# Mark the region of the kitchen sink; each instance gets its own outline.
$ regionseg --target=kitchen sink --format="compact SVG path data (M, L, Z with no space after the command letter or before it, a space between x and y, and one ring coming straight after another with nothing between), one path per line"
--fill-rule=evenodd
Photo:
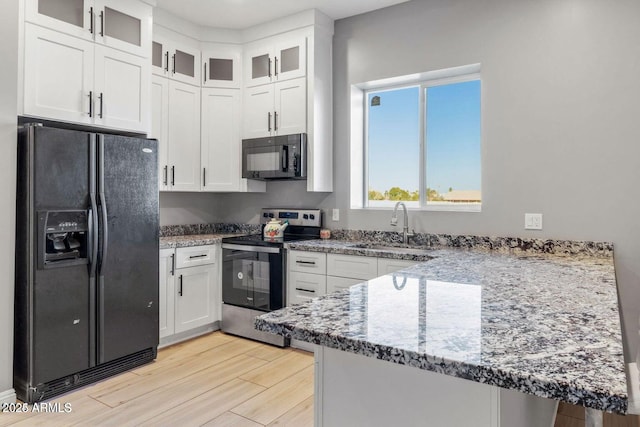
M427 255L431 250L427 248L412 247L404 246L383 245L379 244L358 244L353 246L357 248L376 250L384 251L397 252L406 254L423 255Z

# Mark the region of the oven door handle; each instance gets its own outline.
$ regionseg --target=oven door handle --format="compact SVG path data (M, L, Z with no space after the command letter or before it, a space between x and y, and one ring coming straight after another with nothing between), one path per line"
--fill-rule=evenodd
M222 245L222 249L228 249L247 252L251 252L272 253L280 253L281 248L245 245L241 245L224 243Z

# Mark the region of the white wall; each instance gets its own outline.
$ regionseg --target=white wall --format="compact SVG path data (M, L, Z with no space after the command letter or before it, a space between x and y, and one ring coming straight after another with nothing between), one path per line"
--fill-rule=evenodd
M217 221L243 220L260 207L287 205L341 208L341 222L325 221L330 228L389 229L390 211L349 210L349 166L350 86L360 82L474 63L482 63L483 116L482 120L483 204L482 213L410 212L411 227L423 232L613 241L620 298L626 325L627 356L635 354L640 306L640 234L635 222L640 216L640 45L640 2L629 0L606 2L598 0L484 0L417 0L335 22L334 46L334 138L335 192L331 195L306 193L300 183L269 183L267 196L245 195L218 195ZM524 212L544 213L544 231L524 231ZM231 206L242 206L240 216Z
M216 222L218 205L215 195L204 193L178 193L162 192L160 195L160 225L178 225L208 223Z
M0 158L0 198L2 205L0 212L0 269L4 278L0 283L0 400L16 398L12 391L13 379L13 322L15 231L15 208L17 137L17 104L18 4L18 0L0 0L0 56L2 63L0 70L0 146L2 154Z

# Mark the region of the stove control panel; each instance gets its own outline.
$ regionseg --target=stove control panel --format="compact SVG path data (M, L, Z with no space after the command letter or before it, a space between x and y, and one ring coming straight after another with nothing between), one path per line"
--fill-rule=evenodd
M274 218L283 222L288 221L290 225L312 227L322 227L322 212L318 209L270 209L261 209L260 222L261 224L265 224Z

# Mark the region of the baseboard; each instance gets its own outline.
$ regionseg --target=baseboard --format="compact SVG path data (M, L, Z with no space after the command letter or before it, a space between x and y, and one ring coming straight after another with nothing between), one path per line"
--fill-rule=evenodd
M161 338L159 341L158 349L159 349L185 341L220 329L220 321L216 321L216 322L196 328L180 333Z
M0 393L0 403L16 403L16 398L17 400L16 394L14 389L10 389Z

